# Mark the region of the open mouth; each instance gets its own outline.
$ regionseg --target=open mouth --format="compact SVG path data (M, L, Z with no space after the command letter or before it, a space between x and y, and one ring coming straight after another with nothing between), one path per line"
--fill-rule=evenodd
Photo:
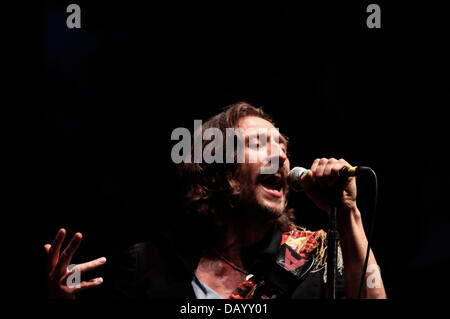
M277 173L278 174L261 174L258 181L261 186L270 194L276 197L282 197L285 184L284 179L283 179L281 174Z

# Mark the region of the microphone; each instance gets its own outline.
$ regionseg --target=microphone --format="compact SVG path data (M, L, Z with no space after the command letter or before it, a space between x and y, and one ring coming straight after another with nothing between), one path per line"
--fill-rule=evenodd
M298 192L302 191L302 187L300 183L300 180L303 175L307 174L309 170L302 167L295 167L289 171L287 178L289 187L296 192Z
M302 187L300 181L302 176L308 174L309 170L302 167L293 167L288 174L287 178L289 187L293 190L297 192L302 191ZM355 166L351 167L343 167L339 172L339 176L342 178L347 178L353 176L358 176L360 173L372 170L368 167L362 166Z

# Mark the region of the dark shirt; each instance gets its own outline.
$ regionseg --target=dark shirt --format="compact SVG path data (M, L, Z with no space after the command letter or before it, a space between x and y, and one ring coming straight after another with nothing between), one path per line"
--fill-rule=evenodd
M123 255L112 275L112 298L152 299L156 298L191 299L196 299L191 282L196 268L200 259L201 255L195 248L187 249L188 242L180 242L172 241L163 235L153 240L131 246ZM281 267L277 261L280 257L280 251L286 247L281 246L282 234L278 227L274 227L264 238L260 243L243 251L243 262L246 269L253 274L259 281L264 283L253 298L257 298L263 295L271 296L275 295L279 298L302 299L315 299L326 298L326 285L324 281L324 267L313 272L309 263L305 263L301 278ZM343 276L340 272L337 279L336 292L337 298L344 298L344 285Z

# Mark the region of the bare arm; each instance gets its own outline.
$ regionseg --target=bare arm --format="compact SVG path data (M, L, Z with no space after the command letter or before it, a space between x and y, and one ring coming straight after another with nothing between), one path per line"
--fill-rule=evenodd
M356 204L356 197L357 191L355 177L350 177L346 182L341 191L341 207L338 213L337 227L339 232L344 262L344 269L345 291L347 298L357 298L367 247L367 239L362 225L361 216ZM301 183L308 197L320 208L329 214L329 191L339 179L339 171L345 166L350 167L351 165L342 159L339 160L322 158L314 161L309 172L301 178ZM362 298L386 298L383 282L373 253L370 251L368 266L361 295Z
M360 284L363 267L367 250L367 239L362 225L360 213L357 207L348 212L341 213L347 213L350 217L345 225L339 225L340 240L344 262L344 267L345 293L347 298L357 298ZM361 298L374 299L386 298L384 287L380 272L373 252L370 250L367 269L361 293Z

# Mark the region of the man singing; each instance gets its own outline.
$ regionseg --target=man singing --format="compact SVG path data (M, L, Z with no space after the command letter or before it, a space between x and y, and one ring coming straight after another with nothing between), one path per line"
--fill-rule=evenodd
M179 164L180 180L182 187L183 216L148 242L134 245L126 253L111 275L110 282L112 296L119 298L188 298L211 299L304 298L327 298L326 280L327 266L327 234L324 230L310 231L295 224L293 211L288 206L289 189L287 180L290 164L287 154L288 139L279 133L270 117L260 109L242 101L229 106L203 124L202 129L215 128L225 136L230 133L229 129L239 129L242 149L235 145L234 149L224 148L223 159L231 157L235 161L186 161ZM357 298L367 246L367 242L356 200L357 191L355 177L349 177L343 184L338 172L343 168L352 166L343 159L321 158L313 162L308 173L302 176L300 183L307 196L324 212L329 213L330 190L340 182L337 227L339 234L337 297ZM76 287L67 284L67 279L76 269L68 270L68 266L81 241L81 234L77 233L64 251L60 253L66 230L60 229L52 245L45 245L48 255L48 277L49 297L75 298L76 292L99 285L104 281L100 278L82 282ZM386 298L382 280L374 257L370 250L368 266L376 271L366 273L361 298ZM81 274L105 264L106 258L100 258L77 266ZM209 140L202 140L202 152L208 145ZM277 168L269 173L266 169L275 163Z

